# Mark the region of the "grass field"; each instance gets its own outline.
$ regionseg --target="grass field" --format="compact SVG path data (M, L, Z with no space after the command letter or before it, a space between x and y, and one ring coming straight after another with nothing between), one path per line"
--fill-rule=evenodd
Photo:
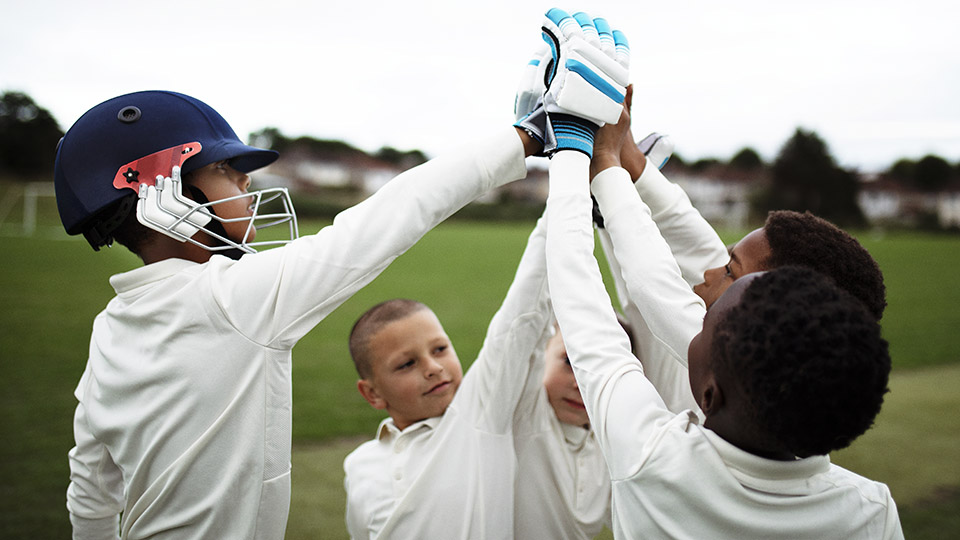
M73 390L85 363L91 320L113 295L106 278L139 263L121 247L94 254L84 242L44 228L33 239L4 235L0 226L0 243L5 257L0 269L0 355L5 375L0 383L0 414L3 418L0 453L0 538L61 538L69 536L64 493L68 480L66 453L72 445ZM302 340L294 351L294 490L288 538L343 537L342 457L360 441L370 436L382 416L363 401L354 388L355 375L347 354L346 336L355 318L371 304L390 297L410 296L431 304L443 322L466 366L476 356L488 322L507 289L532 223L484 224L453 222L439 227ZM900 505L907 538L936 538L922 535L932 531L959 538L960 482L960 428L955 411L960 407L960 310L960 291L951 276L960 265L960 237L901 233L885 235L866 233L860 236L885 271L890 306L882 324L893 351L895 371L889 400L874 429L835 458L840 464L889 484ZM320 223L302 223L302 232L317 231Z

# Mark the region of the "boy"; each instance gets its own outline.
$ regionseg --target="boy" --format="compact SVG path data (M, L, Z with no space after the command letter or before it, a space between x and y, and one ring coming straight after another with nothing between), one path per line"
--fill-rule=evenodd
M352 538L513 538L514 484L516 465L511 427L529 367L528 359L541 340L548 320L543 257L543 219L531 235L514 280L503 305L491 322L480 356L460 383L459 362L439 359L450 347L436 318L420 309L399 309L392 303L378 305L359 319L351 335L351 351L360 379L358 389L373 407L386 410L391 416L381 424L376 439L363 444L344 461L348 528ZM533 116L547 122L547 126L518 122L544 142L545 150L572 148L582 152L591 142L598 126L618 119L626 85L628 50L623 36L583 14L571 17L561 10L551 9L544 22L544 39L552 45L551 88Z
M283 247L255 253L256 217L293 223L292 205L284 215L260 216L258 204L264 193L248 193L249 172L276 160L276 152L245 146L215 109L194 98L173 92L149 91L125 95L104 102L84 114L65 135L57 152L55 181L61 218L69 234L83 234L95 250L115 239L141 257L145 266L110 278L117 295L94 322L87 366L76 390L75 447L69 452L71 475L67 504L76 538L183 538L283 538L290 498L291 350L298 340L439 222L492 187L525 176L525 157L539 150L538 143L513 126L460 152L441 157L402 174L365 201L339 214L332 224L316 234L289 241ZM214 255L236 249L239 260Z
M801 265L818 271L861 300L879 321L886 303L882 273L875 260L854 238L831 223L807 213L776 211L769 214L764 227L747 235L728 252L716 233L695 209L681 188L667 180L655 166L651 167L636 145L624 143L620 157L650 213L657 230L666 242L687 285L668 284L666 290L673 292L666 301L674 302L675 318L671 327L675 342L654 336L640 314L631 292L639 283L650 280L645 273L634 272L634 262L646 257L645 248L635 240L643 226L635 216L621 216L613 220L605 220L599 236L610 265L624 315L635 329L636 354L644 365L645 374L655 385L671 411L698 410L687 385L686 345L699 330L705 310L734 279L754 271L767 270L787 265ZM690 287L705 304L697 307L697 299L688 291Z
M350 334L350 351L359 375L358 390L373 408L385 410L390 416L379 425L376 438L362 445L344 459L347 528L351 538L476 538L505 539L513 537L513 483L516 469L511 424L530 364L526 360L538 346L549 321L544 256L544 227L542 218L530 237L513 282L502 305L492 319L479 356L464 377L454 349L435 314L421 303L400 298L376 305L359 318Z
M610 525L610 483L607 469L568 358L562 335L558 329L548 340L545 348L532 355L530 373L514 418L514 441L517 458L514 527L514 538L537 539L591 539Z
M791 267L753 275L733 283L707 313L702 332L689 344L690 388L706 418L702 426L693 412L670 413L632 355L624 332L618 328L593 255L591 209L589 175L605 221L623 215L640 215L643 227L635 233L646 250L645 275L651 282L639 284L632 296L654 335L671 326L674 310L665 286L678 290L686 286L678 266L618 160L628 117L626 111L609 147L596 147L592 164L574 152L559 152L551 161L548 206L548 277L555 309L586 406L610 470L613 489L613 532L620 538L902 538L896 508L887 488L830 464L826 453L847 445L869 427L881 405L891 362L874 316L862 304L813 270Z

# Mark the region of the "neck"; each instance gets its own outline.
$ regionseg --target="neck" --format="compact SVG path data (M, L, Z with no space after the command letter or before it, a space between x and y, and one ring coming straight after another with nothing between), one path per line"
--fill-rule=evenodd
M794 454L763 440L764 438L757 435L754 430L747 427L750 423L729 418L730 415L718 414L709 417L704 421L704 426L712 431L729 443L746 452L762 458L779 461L792 461L797 458Z

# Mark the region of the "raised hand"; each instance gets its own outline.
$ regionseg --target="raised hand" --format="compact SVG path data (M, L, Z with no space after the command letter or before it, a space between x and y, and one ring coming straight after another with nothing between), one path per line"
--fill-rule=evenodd
M549 154L564 149L578 150L592 156L594 137L598 128L606 123L617 123L623 107L628 79L629 47L625 36L620 31L612 30L606 20L601 18L594 19L585 13L579 12L571 16L561 9L553 8L546 13L542 29L542 35L550 50L552 61L544 73L546 89L543 99L548 121L544 152ZM550 132L555 137L555 146L550 144Z

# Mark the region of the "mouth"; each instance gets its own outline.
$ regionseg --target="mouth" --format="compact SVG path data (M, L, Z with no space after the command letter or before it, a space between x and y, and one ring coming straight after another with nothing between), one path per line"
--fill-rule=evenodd
M451 381L446 381L439 383L423 394L426 395L432 395L441 393L447 389L451 385Z
M571 407L576 409L585 410L585 405L581 402L570 399L564 398L564 402Z

